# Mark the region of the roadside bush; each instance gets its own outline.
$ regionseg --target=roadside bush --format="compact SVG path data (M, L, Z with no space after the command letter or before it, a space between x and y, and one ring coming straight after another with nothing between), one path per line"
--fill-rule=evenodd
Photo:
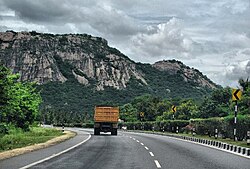
M246 137L247 131L250 131L250 116L248 115L238 115L237 117L237 121L236 130L237 128L236 136L238 140L242 140ZM224 118L225 124L225 130L229 138L233 138L234 120L234 116L228 116Z
M176 131L176 127L178 126L180 131L184 131L181 129L190 123L189 122L188 120L167 120L169 121L153 122L126 122L119 125L123 125L127 126L128 131L129 130L134 130L132 129L139 130L143 129L146 130L152 130L154 126L154 131L163 131L174 132Z
M194 127L195 129L196 134L201 135L215 136L215 129L219 130L218 131L218 134L224 138L233 138L234 120L234 116L228 116L226 117L219 117L203 119L180 120L171 120L152 122L129 122L121 123L119 124L120 128L123 126L127 126L128 131L129 130L143 130L141 129L148 130L152 130L154 126L154 131L158 131L175 132L177 127L179 128L179 133L183 133L185 130L188 134ZM246 138L247 131L250 131L250 116L248 115L238 115L237 118L237 139L240 141Z
M221 132L224 128L224 122L223 118L209 118L207 119L191 119L190 122L195 128L197 134L202 135L208 135L210 136L215 134L215 129L217 129Z
M234 116L226 116L228 117L219 118L197 119L192 119L190 120L190 124L195 127L196 131L197 134L201 135L205 135L214 136L215 134L215 129L218 129L218 134L222 135L223 138L229 138L233 139L234 135L233 136L234 124ZM238 115L237 118L237 125L236 127L237 131L236 135L238 140L242 140L246 137L247 131L250 131L250 116L246 115Z
M163 131L172 132L176 132L177 126L179 130L179 132L183 132L184 130L183 128L189 124L189 121L187 120L167 120L165 121L157 122L157 130L161 131L165 130Z

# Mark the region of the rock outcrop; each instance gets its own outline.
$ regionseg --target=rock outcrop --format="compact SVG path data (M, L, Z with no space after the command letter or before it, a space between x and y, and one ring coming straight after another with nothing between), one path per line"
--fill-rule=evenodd
M213 88L217 88L217 85L215 84L209 79L205 76L199 71L197 69L191 68L183 64L182 62L174 60L165 60L163 61L159 61L153 64L152 66L161 71L163 71L168 72L168 73L173 75L178 74L183 77L184 81L194 83L201 87Z
M80 84L89 85L89 81L95 82L96 88L98 90L104 90L105 87L112 87L116 89L124 89L132 76L133 77L141 81L142 84L147 85L147 83L143 76L143 73L135 69L135 63L122 54L117 50L108 46L106 40L98 37L94 37L85 34L81 35L71 34L62 35L42 34L34 32L17 32L9 31L7 32L0 33L0 59L4 61L8 67L12 69L14 73L19 73L21 76L20 80L29 81L34 81L39 84L43 84L52 81L64 82L70 78L70 73ZM71 71L63 70L62 64L65 64L70 67Z

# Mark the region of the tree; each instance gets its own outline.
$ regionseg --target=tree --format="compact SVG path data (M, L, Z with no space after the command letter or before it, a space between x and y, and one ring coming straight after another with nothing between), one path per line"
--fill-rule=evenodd
M28 131L29 125L33 123L35 118L38 114L39 106L41 102L41 98L39 93L37 92L35 86L34 88L35 83L28 83L16 82L19 77L18 75L12 75L8 69L2 65L1 64L0 69L1 71L2 69L0 76L2 77L0 81L1 95L1 110L2 114L1 121L8 124L12 124L17 127L21 128Z
M173 118L173 113L171 109L173 105L178 105L179 103L178 104L179 99L175 100L177 99L168 100L166 99L162 101L157 104L157 111L159 112L157 117L156 118L157 121L169 120Z
M138 110L136 108L135 109L131 103L127 103L129 104L126 104L120 107L120 119L124 120L125 122L129 122L127 121L132 122L137 121L138 114Z
M200 112L198 116L198 117L202 118L217 117L223 117L229 115L230 111L231 113L230 107L231 91L232 90L228 87L224 88L214 89L210 97L205 98L199 107Z
M198 108L197 106L192 99L189 99L182 101L182 103L178 106L176 114L176 118L184 120L189 120L190 118L194 118L198 116Z
M11 79L7 76L10 75L10 71L5 67L4 67L2 63L0 63L0 110L1 110L0 112L4 112L3 111L4 106L7 104L8 99L7 88L10 84L11 83Z
M215 113L216 106L215 102L209 98L205 98L199 108L200 113L199 113L198 117L201 118L216 117L217 115L216 111Z
M160 116L164 114L162 113L169 111L171 108L173 104L170 100L165 99L161 101L156 105L157 111L157 116Z
M132 104L138 111L139 112L144 112L144 119L147 121L152 121L156 120L156 117L158 113L157 110L157 105L160 101L160 99L161 98L150 95L147 94L147 95L140 96L135 98L132 102Z
M9 95L8 94L9 88L13 83L13 76L11 76L9 68L8 70L0 61L0 122L2 122L5 114L5 108L6 110L7 103L11 96Z
M239 104L239 113L244 115L245 114L249 114L250 116L250 83L248 79L245 81L244 79L240 79L239 82L239 83L243 90L243 94L241 100L240 99L238 106Z
M240 78L238 82L242 88L243 90L244 91L245 91L250 88L250 83L247 77L246 81L242 78Z
M211 98L216 104L223 104L228 106L229 105L229 101L231 98L231 89L228 87L224 88L221 88L213 90Z

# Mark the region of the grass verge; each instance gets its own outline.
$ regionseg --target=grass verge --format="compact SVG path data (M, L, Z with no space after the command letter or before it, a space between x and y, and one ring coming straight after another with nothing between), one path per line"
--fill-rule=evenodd
M22 137L21 138L25 137L25 139L23 139L19 140L19 144L14 146L10 146L7 143L5 147L10 147L15 149L7 150L0 152L0 160L6 159L12 157L26 153L36 150L48 147L59 143L71 138L75 136L77 134L74 132L68 131L64 131L63 133L59 130L54 129L50 128L41 128L35 127L29 132L22 133L16 132L23 136L18 136L19 138ZM28 138L32 139L28 141L27 137ZM10 142L14 142L10 140L8 141ZM36 138L31 138L33 137L38 137ZM3 140L8 140L7 138ZM12 134L9 135L13 135L13 132ZM21 148L16 148L19 147Z
M31 145L45 142L53 138L63 135L64 134L60 131L55 129L50 128L32 127L30 131L26 132L21 131L23 130L14 129L10 130L9 134L3 135L5 136L0 137L0 152L1 152L27 146Z

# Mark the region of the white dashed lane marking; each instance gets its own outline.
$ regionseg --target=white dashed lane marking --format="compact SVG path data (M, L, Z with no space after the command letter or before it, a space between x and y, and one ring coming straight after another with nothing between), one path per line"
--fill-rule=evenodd
M130 137L132 139L138 143L140 143L142 145L142 147L143 145L146 150L150 150L149 149L146 145L145 147L144 144L145 143L141 143L139 142L141 141L134 139L136 138ZM161 166L158 160L154 160L155 164L157 168L161 168ZM150 156L153 157L154 157L154 156L153 152L149 152Z
M154 157L154 154L151 152L148 153L153 157Z
M154 160L155 164L156 164L157 168L161 168L161 166L159 162L157 161L159 160Z

